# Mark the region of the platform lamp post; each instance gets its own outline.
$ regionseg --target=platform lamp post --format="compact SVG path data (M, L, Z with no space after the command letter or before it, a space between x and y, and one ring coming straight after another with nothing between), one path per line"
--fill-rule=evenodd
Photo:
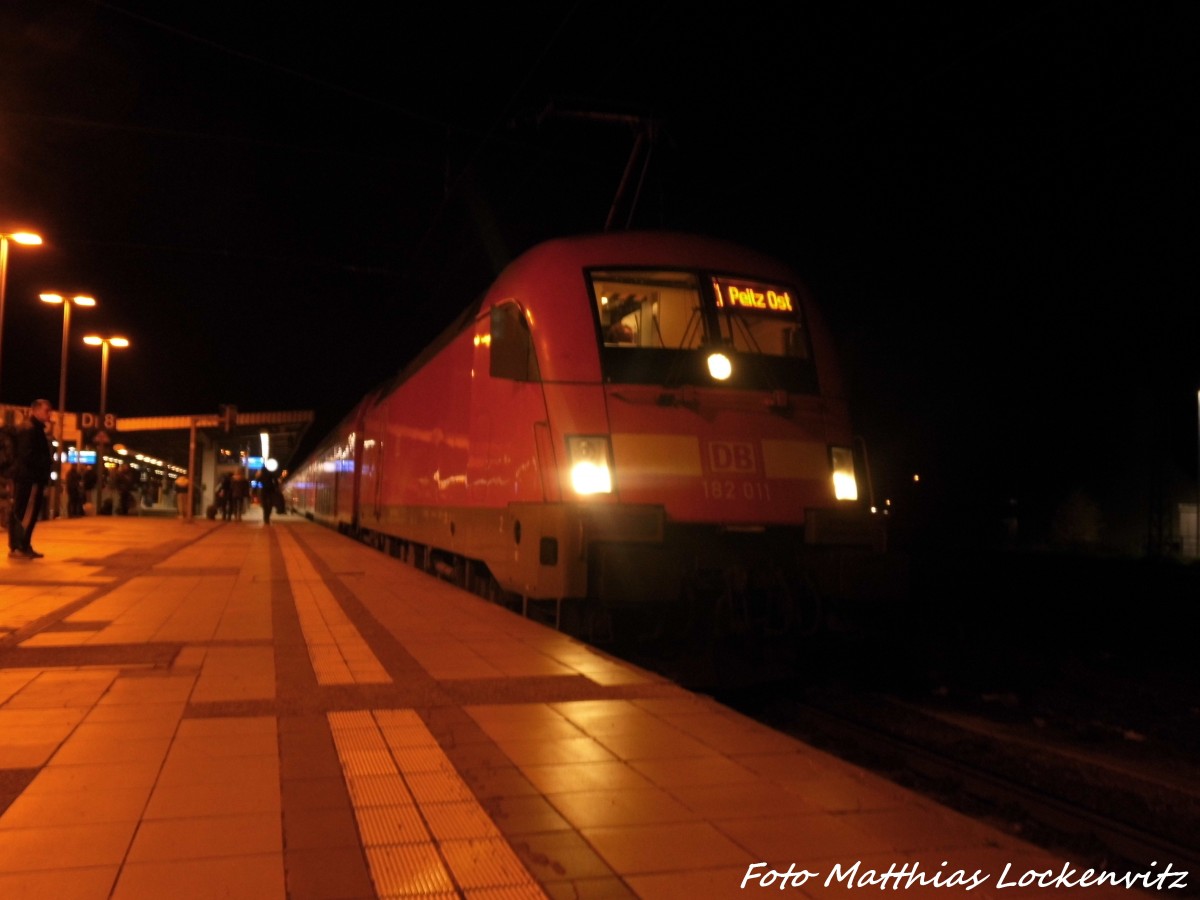
M56 431L58 450L55 467L56 475L52 505L55 514L61 516L63 512L60 507L63 490L62 468L64 452L64 431L70 324L72 306L91 307L96 305L95 299L88 295L78 295L68 298L56 293L47 292L39 295L43 302L63 305L63 315L62 346L57 414L58 423Z
M124 337L114 336L106 338L94 335L88 335L83 338L84 343L90 346L100 346L102 354L101 377L100 410L102 428L107 418L107 389L110 346L125 348L131 343ZM97 463L99 467L96 491L96 513L99 514L101 495L107 476L103 462L103 455L102 448L97 446Z
M27 232L16 232L12 233L0 233L0 350L2 350L3 342L3 328L9 244L10 241L25 245L38 245L42 244L42 239L38 234Z

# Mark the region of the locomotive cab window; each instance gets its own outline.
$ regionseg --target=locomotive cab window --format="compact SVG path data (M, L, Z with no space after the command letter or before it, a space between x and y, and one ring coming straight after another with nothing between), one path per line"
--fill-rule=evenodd
M608 382L714 385L718 383L733 388L812 392L816 390L815 368L811 365L811 348L795 289L758 280L661 269L607 269L588 272L596 314L604 377ZM714 352L729 355L724 377L715 378L710 358Z
M603 341L606 346L633 348L685 349L699 347L704 332L700 326L700 292L697 278L687 273L661 272L640 272L606 273L593 273L592 282Z
M540 374L527 321L519 305L511 302L498 305L491 310L490 323L490 374L494 377L523 381L540 381Z

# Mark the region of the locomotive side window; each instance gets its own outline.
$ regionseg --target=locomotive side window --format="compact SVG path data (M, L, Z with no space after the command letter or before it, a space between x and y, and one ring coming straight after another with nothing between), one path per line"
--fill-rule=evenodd
M494 377L523 381L540 381L540 374L527 321L521 309L516 303L509 302L498 305L491 310L490 323L490 374Z

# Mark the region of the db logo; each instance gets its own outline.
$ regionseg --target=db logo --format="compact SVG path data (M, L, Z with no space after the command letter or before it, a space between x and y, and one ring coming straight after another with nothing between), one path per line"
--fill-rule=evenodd
M709 468L712 473L724 473L751 474L757 472L753 444L748 442L711 441L707 443Z

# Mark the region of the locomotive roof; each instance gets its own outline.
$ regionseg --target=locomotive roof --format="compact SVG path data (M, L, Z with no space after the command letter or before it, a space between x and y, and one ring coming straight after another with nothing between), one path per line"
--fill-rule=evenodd
M775 278L791 283L804 295L804 285L796 272L776 258L728 240L687 232L641 230L582 234L549 239L528 248L506 265L493 282L445 327L442 332L396 373L365 397L363 403L373 402L409 379L474 322L482 312L507 299L519 298L523 305L541 306L536 310L545 326L547 314L578 318L578 314L554 301L579 289L578 274L587 269L628 266L656 266L708 270Z

